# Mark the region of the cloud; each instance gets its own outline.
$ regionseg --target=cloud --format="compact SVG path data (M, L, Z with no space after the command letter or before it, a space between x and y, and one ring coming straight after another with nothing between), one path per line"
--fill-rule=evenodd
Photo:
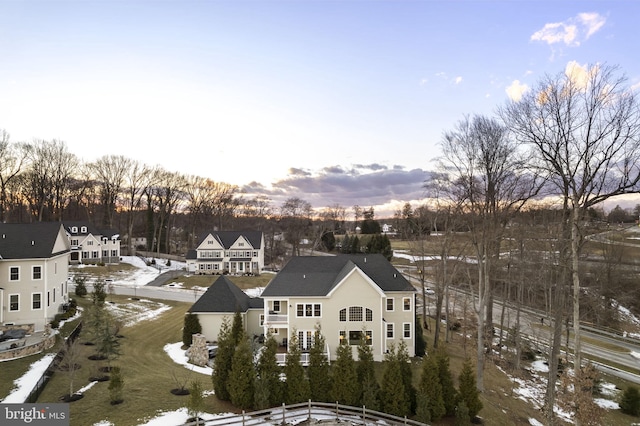
M311 173L305 170L297 168L292 168L294 167L290 168L289 168L288 172L290 175L299 176L307 176L311 175Z
M549 23L545 24L543 28L535 32L530 38L531 41L541 41L551 45L560 43L572 47L576 47L589 38L603 27L606 22L606 18L594 12L595 13L579 13L576 17L570 18L563 22Z
M463 78L460 76L459 76L455 78L455 84L460 84L462 82Z
M514 80L505 90L509 99L517 102L521 99L523 95L529 88L526 84L522 83L518 80Z
M339 204L347 208L354 205L373 206L377 217L391 217L394 213L388 210L389 203L394 200L404 200L408 201L424 199L424 192L423 185L430 172L420 169L407 170L401 166L395 165L391 168L376 163L367 165L358 164L347 167L336 165L323 168L317 171L294 174L290 172L287 177L275 182L268 188L257 184L253 185L246 185L242 189L247 199L260 194L271 199L275 208L279 207L287 198L298 197L307 201L316 209L321 209L330 205ZM291 170L300 170L293 167Z

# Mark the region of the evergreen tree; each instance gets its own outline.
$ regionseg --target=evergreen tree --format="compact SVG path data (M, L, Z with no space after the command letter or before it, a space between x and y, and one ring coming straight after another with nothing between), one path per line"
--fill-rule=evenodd
M449 357L443 345L436 350L435 357L436 363L438 367L438 375L442 391L443 400L445 405L446 415L450 416L455 414L457 401L457 392L455 388L449 364Z
M619 404L620 408L623 413L634 416L640 416L640 392L637 387L633 386L628 386L625 390L622 395Z
M471 423L471 417L469 414L469 410L465 403L461 399L458 403L455 409L455 417L454 426L469 426Z
M93 303L96 304L102 304L105 302L107 294L106 294L104 281L96 281L93 286L94 288L93 292L91 294Z
M434 356L428 356L424 358L422 367L421 378L419 385L419 395L423 399L418 401L417 413L423 410L429 411L429 416L428 420L420 420L424 422L435 421L439 420L446 414L446 409L442 392L442 388L438 374L438 366Z
M99 326L97 331L98 333L96 340L96 350L99 355L107 359L108 363L117 358L121 354L120 349L120 343L115 330L119 327L114 323L116 321L111 313L105 310L102 314L102 322Z
M345 405L356 405L358 401L358 393L357 376L351 346L347 344L339 344L336 350L336 359L331 365L332 380L331 399Z
M351 253L351 249L352 245L351 239L349 235L345 235L341 243L342 244L341 249L341 253L346 254L347 254Z
M383 378L381 386L381 405L384 412L398 416L410 416L411 402L407 396L405 385L403 379L403 372L393 343L389 348L389 352L385 354L383 371Z
M226 401L230 400L230 395L228 389L229 374L232 368L232 362L236 345L231 334L230 321L228 317L225 317L221 325L218 337L218 351L214 360L214 365L212 375L212 379L215 395L221 400Z
M417 357L421 357L425 356L426 352L427 345L424 334L421 322L417 315L415 318L415 331L416 329L415 338L415 354Z
M111 374L108 388L110 396L110 401L111 405L115 405L121 403L123 399L124 378L119 367L113 367L110 372Z
M83 277L77 276L74 278L75 286L75 294L79 297L84 297L88 292L85 283L85 278Z
M360 241L357 235L353 237L353 238L351 241L351 248L349 253L353 253L356 254L361 253L360 246Z
M203 411L204 407L204 402L202 385L199 380L194 380L190 383L189 390L189 398L187 402L187 408L189 416L195 420L196 426L200 424L199 414Z
M310 392L309 383L305 373L304 368L301 364L301 351L298 342L297 332L294 329L289 341L288 352L284 368L284 372L286 377L285 388L285 401L288 405L306 401L310 398Z
M472 419L477 415L482 408L482 403L479 397L480 392L477 390L474 370L469 360L468 360L463 364L463 368L459 377L459 400L465 404L468 410L469 417Z
M416 404L416 392L413 386L413 381L411 363L408 353L407 347L405 342L401 341L397 348L397 352L396 355L401 368L402 379L405 391L405 396L408 400L410 404L410 411L411 413L415 412Z
M183 345L189 347L192 343L192 338L193 334L202 333L202 328L197 315L192 313L187 313L184 318L183 333L182 339L183 341Z
M326 342L324 337L321 332L320 327L316 326L314 337L309 353L309 365L307 370L312 400L320 402L330 402L329 396L331 387L330 366L325 351Z
M269 334L266 340L258 361L257 368L256 403L256 408L261 409L278 405L283 402L283 385L280 376L282 369L277 363L276 352L277 354L277 342L273 336Z
M336 244L335 241L335 237L333 233L334 232L326 232L322 235L321 240L323 245L326 250L326 251L330 252L334 250Z
M427 424L431 423L432 419L431 415L431 411L429 405L429 397L424 393L418 391L417 398L416 419L421 422Z
M231 333L232 339L234 343L234 346L238 344L245 336L242 317L240 311L237 309L234 315L231 329Z
M359 386L358 394L359 396L359 404L369 409L376 410L380 409L379 397L380 391L380 387L375 376L375 371L373 353L371 345L367 344L367 339L362 339L358 349L358 361L356 365L357 382ZM366 335L365 331L362 335Z
M235 406L242 409L249 409L253 407L254 397L254 389L256 374L253 362L253 354L248 336L244 336L237 345L232 360L232 366L228 381L228 387L231 403Z

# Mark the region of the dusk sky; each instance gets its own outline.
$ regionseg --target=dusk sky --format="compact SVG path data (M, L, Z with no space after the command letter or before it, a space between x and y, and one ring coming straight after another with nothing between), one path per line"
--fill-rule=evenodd
M37 1L3 0L0 4L0 123L14 141L62 139L85 162L110 154L126 156L150 165L239 185L250 194L265 194L277 202L287 196L299 196L318 208L338 203L348 208L355 204L389 213L408 200L417 206L423 196L422 184L437 158L442 134L467 114L493 115L497 107L533 85L546 74L560 74L570 63L578 66L599 63L619 66L631 86L640 89L638 16L640 1L452 1L191 1L187 0Z

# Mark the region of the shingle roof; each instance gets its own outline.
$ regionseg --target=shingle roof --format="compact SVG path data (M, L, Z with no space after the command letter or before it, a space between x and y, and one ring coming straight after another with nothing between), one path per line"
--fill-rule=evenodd
M225 312L234 313L238 310L245 313L249 308L263 308L263 300L259 298L252 298L245 293L234 284L224 274L218 278L196 302L192 306L188 311L193 313L206 312Z
M91 234L95 236L103 236L109 238L111 238L116 235L119 235L119 231L115 229L100 229L95 226L89 221L64 221L63 224L67 233L71 235L86 235ZM87 232L81 232L83 226L87 228ZM73 227L77 227L77 232L72 232Z
M286 296L325 296L351 272L356 266L385 292L400 291L416 291L413 287L382 254L369 254L367 255L310 256L293 257L268 285L262 293L262 297Z
M206 236L210 234L216 238L224 248L230 248L235 241L241 236L243 236L247 239L254 249L258 249L261 248L262 238L263 233L259 231L211 231L206 233Z
M37 222L33 223L14 223L10 224L4 223L0 223L0 257L3 259L19 259L42 258L48 258L58 254L53 252L62 224L59 222ZM59 253L63 253L69 250L64 250Z

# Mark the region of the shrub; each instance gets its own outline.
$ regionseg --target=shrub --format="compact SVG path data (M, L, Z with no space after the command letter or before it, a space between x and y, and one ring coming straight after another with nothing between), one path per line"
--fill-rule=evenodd
M76 296L81 297L82 297L86 296L88 292L85 283L85 278L83 277L75 277L74 280L76 285L75 292Z
M184 316L183 337L182 335L183 345L189 347L192 343L192 338L193 334L201 333L202 328L197 315L189 313Z
M634 416L640 416L640 392L637 388L633 386L629 386L623 393L619 402L620 408L623 413L628 414Z

